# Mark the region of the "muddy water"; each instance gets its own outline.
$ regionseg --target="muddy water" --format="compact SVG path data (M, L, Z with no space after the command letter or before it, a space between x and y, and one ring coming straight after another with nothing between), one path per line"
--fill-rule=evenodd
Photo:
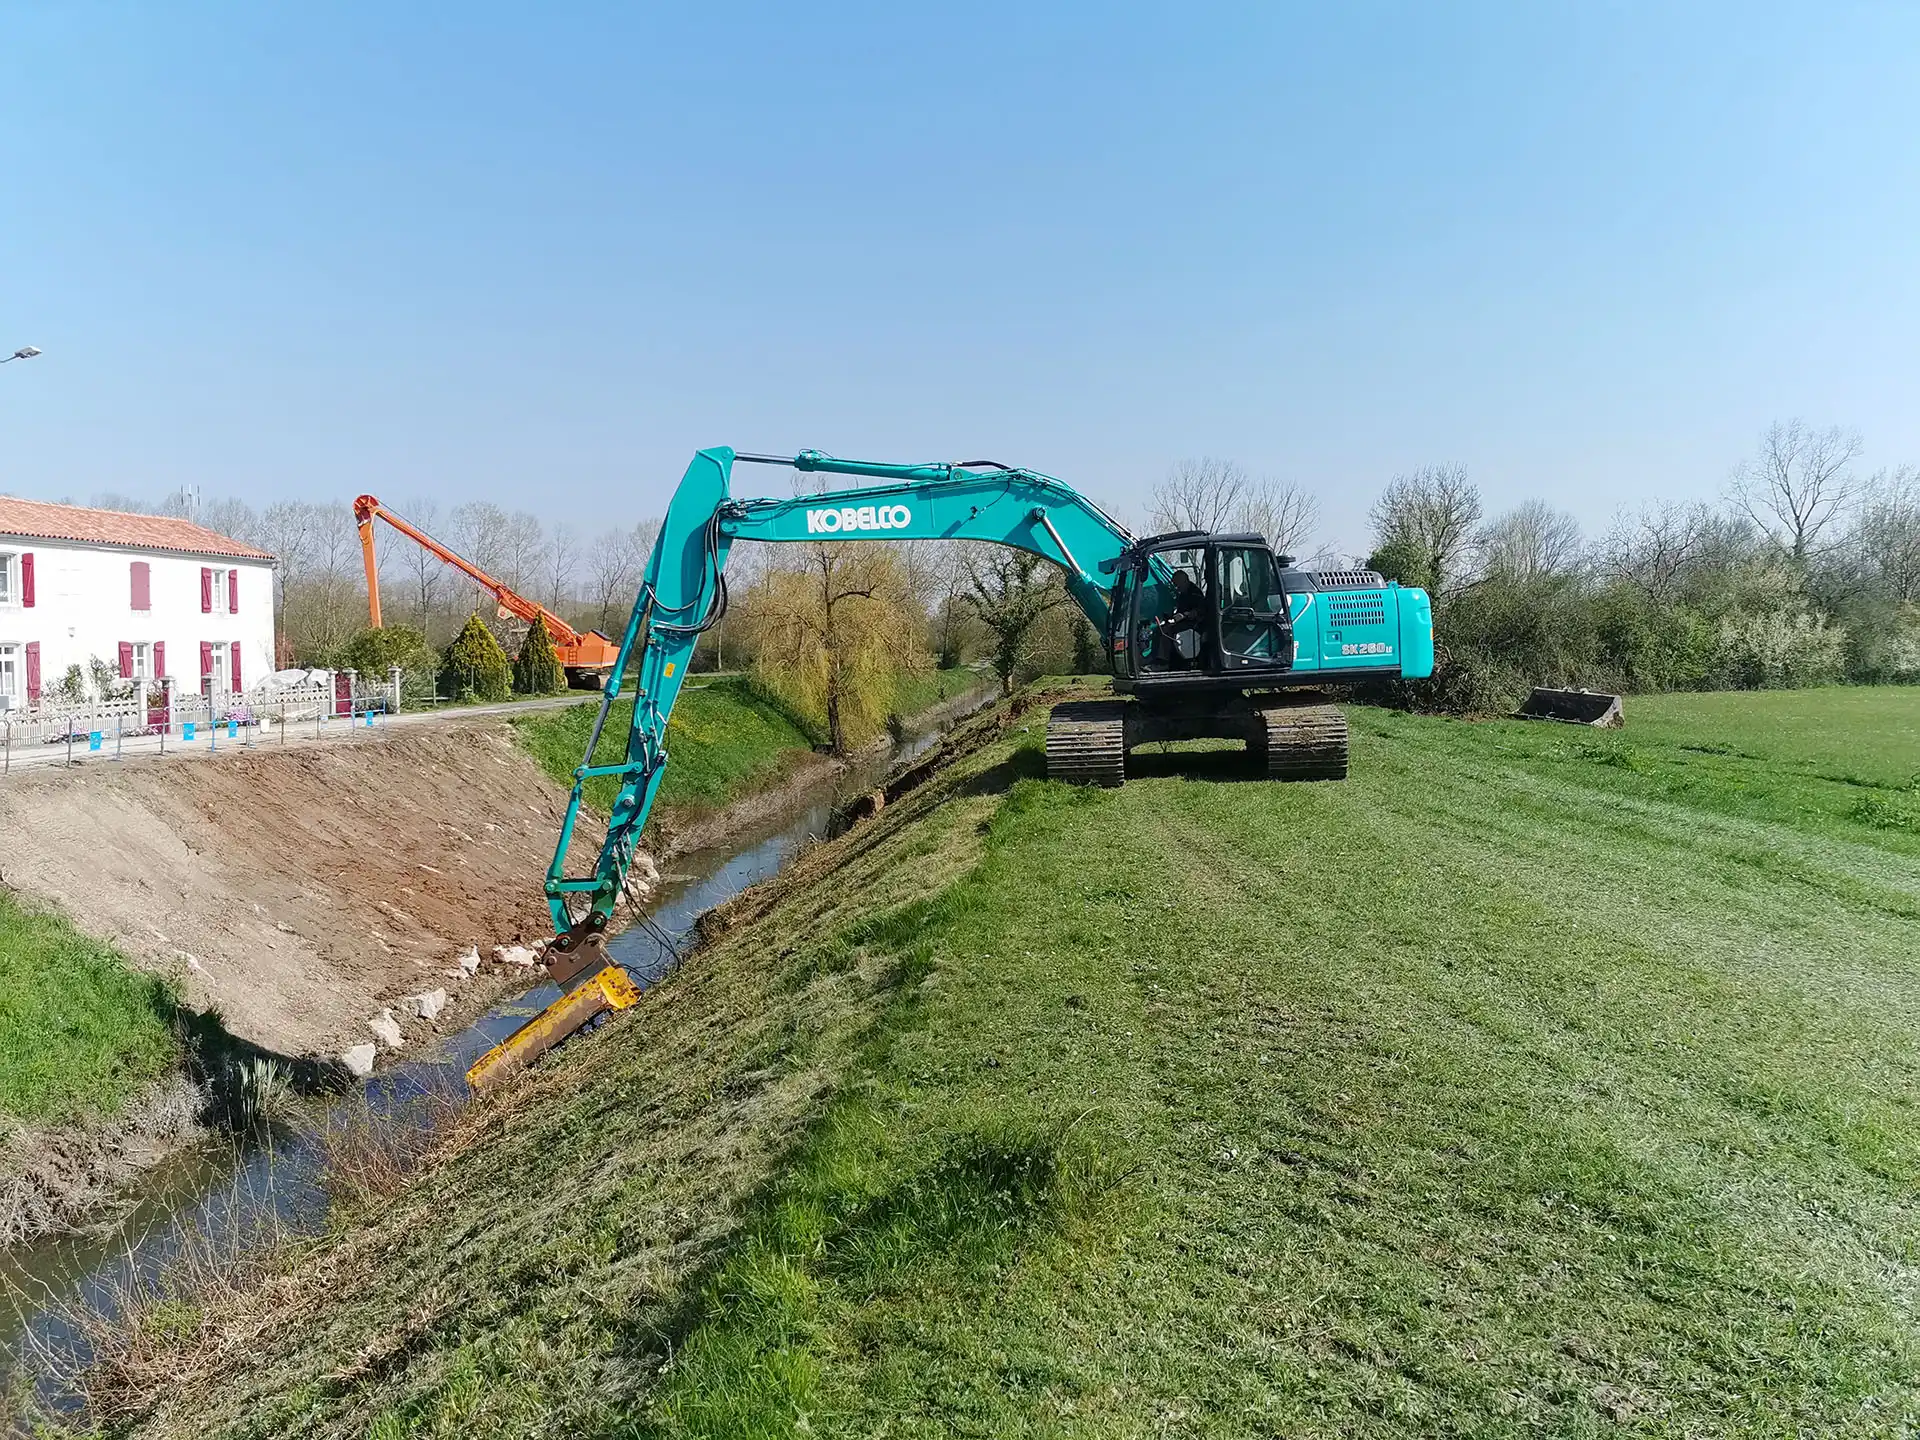
M327 1215L321 1133L342 1106L362 1107L381 1125L417 1128L434 1122L448 1097L465 1098L464 1071L473 1061L559 995L546 982L495 1006L484 1016L405 1063L378 1072L359 1093L305 1110L298 1123L247 1140L184 1152L143 1177L128 1206L86 1233L50 1238L0 1254L0 1395L24 1374L33 1377L43 1402L62 1409L68 1398L46 1373L67 1370L81 1355L80 1339L62 1316L77 1306L107 1311L132 1277L156 1275L191 1246L195 1253L233 1254L286 1232L320 1227ZM824 779L783 815L733 835L723 846L682 854L666 867L648 926L634 926L611 941L608 953L643 987L663 976L689 942L699 914L780 871L803 846L827 835L837 805L932 746L952 721L903 740L883 756Z

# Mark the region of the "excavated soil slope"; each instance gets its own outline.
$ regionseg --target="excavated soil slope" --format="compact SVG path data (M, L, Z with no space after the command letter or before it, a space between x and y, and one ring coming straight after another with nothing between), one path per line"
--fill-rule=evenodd
M217 1008L229 1030L279 1053L327 1052L370 1039L365 1019L409 993L458 985L444 977L460 949L527 942L551 932L539 891L565 797L513 743L505 722L478 719L379 732L325 747L232 752L218 757L130 763L15 778L0 791L0 833L9 837L0 864L4 884L60 907L86 932L112 940L137 962L185 976L189 1004ZM490 987L470 986L470 1004Z

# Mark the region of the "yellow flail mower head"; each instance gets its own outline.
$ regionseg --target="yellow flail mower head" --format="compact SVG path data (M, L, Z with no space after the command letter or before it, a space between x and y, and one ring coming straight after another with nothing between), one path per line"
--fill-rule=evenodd
M562 995L536 1017L472 1064L465 1077L474 1091L479 1092L499 1086L604 1013L633 1007L640 999L640 991L619 967L609 964Z

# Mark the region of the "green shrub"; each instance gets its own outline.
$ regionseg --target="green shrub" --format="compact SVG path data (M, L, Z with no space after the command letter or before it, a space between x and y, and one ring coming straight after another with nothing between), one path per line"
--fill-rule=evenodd
M513 666L512 684L514 692L524 695L549 695L563 693L567 687L566 676L557 656L543 618L536 617L521 646Z
M1722 619L1720 629L1720 666L1722 683L1731 688L1763 688L1809 686L1837 681L1843 673L1847 651L1847 632L1818 615L1774 610L1756 613L1735 611Z
M360 631L340 647L336 668L353 668L364 678L376 683L384 682L393 665L401 666L403 703L427 703L436 697L441 659L422 630L407 625L391 625Z
M510 697L511 668L507 655L476 612L471 615L459 634L445 652L442 668L442 682L448 694L464 699L469 698L484 701L500 701Z

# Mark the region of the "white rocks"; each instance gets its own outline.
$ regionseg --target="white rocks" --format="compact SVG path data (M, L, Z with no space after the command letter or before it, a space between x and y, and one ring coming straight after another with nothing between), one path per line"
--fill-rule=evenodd
M530 968L538 963L539 957L534 951L523 946L509 947L495 947L494 954L498 963L523 968Z
M280 932L288 934L292 934L297 933L292 925L285 922L276 922L275 928Z
M433 1021L448 1003L448 992L443 988L437 988L431 991L407 997L405 1004L413 1015L423 1020Z
M476 945L465 951L458 957L456 962L460 972L465 976L470 978L478 972L482 962Z
M339 1057L342 1063L353 1076L364 1079L372 1074L377 1053L377 1047L372 1042L351 1047L342 1052Z
M368 1021L368 1026L382 1043L389 1049L399 1049L404 1043L403 1035L391 1009L386 1009Z

